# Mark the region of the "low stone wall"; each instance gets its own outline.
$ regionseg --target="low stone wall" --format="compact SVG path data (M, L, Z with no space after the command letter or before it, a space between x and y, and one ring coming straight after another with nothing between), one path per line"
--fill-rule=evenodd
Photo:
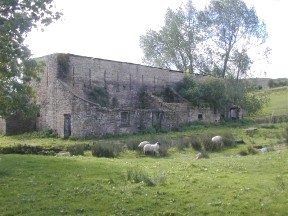
M11 135L18 134L35 131L36 129L36 124L35 120L27 119L28 120L22 119L20 119L16 117L10 117L10 118L6 120L6 135Z

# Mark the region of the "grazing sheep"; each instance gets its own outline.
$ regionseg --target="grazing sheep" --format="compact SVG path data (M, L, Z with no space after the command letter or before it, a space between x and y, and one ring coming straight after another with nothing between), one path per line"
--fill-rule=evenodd
M263 153L268 152L270 150L266 147L264 147L258 150L261 151Z
M146 144L150 144L151 143L147 141L143 141L139 143L141 144L138 145L138 148L143 148Z
M216 144L217 149L219 149L223 147L223 137L221 136L216 136L212 137L211 141L215 144Z
M160 143L158 142L154 143L156 144L146 144L143 148L143 149L145 156L147 152L151 152L155 155L157 153L155 152L159 150Z
M200 159L203 158L203 154L201 153L197 153L196 155L196 159Z

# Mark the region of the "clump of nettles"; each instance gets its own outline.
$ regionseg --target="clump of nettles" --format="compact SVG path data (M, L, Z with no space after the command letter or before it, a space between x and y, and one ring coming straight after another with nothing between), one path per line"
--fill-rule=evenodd
M92 155L97 157L101 157L114 158L118 156L122 150L123 149L119 146L121 145L110 143L93 143L93 145L91 147Z

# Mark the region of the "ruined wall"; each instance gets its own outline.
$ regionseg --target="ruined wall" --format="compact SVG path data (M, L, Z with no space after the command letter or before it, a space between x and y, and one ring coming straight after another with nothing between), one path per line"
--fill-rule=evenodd
M139 109L139 93L144 91L152 93L162 91L168 86L173 86L178 82L184 78L184 73L134 64L92 58L66 54L54 54L41 58L47 63L41 74L41 82L33 84L37 92L37 101L41 106L41 110L37 118L36 125L38 130L51 129L58 133L62 137L78 137L101 136L105 134L126 134L138 132L142 129L154 127L169 130L176 127L181 123L197 120L199 119L199 112L202 113L201 120L215 121L216 116L211 115L209 110L196 110L187 103L165 103L158 98L150 95L148 101L150 105L143 109ZM88 93L96 87L101 87L107 90L108 94L109 104L107 107L100 107L97 102L92 100L88 97Z
M35 123L35 119L25 119L27 120L20 119L14 116L6 120L0 118L0 134L11 135L18 134L35 131L36 127Z
M183 79L184 75L183 73L175 71L171 72L167 70L129 63L119 62L72 55L69 55L69 70L66 77L62 79L65 82L71 87L76 94L87 99L87 92L91 91L96 86L106 88L109 93L109 104L116 100L119 107L128 108L135 107L138 101L138 94L141 89L147 89L150 91L159 91L168 85L172 85Z
M0 134L6 134L6 123L5 119L4 119L0 117Z

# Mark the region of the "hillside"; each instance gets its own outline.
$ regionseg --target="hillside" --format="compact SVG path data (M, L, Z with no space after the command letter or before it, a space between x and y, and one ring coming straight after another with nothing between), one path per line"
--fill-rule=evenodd
M265 115L277 115L275 116L282 115L288 115L288 87L279 87L277 88L265 89L263 92L268 95L269 95L270 100L266 107L262 110L262 113Z

